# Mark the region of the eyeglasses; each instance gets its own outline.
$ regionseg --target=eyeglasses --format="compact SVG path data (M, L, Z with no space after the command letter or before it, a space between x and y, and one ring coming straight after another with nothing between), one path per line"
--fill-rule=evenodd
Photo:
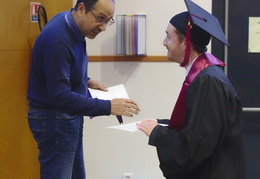
M110 19L106 21L105 19L99 18L90 10L91 14L96 18L97 22L97 24L101 26L101 25L106 24L108 26L110 26L115 22L113 18L110 18Z

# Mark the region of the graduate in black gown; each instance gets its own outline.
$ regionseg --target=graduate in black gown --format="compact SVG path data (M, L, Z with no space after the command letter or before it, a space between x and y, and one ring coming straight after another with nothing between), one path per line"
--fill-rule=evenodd
M173 17L170 21L166 31L166 37L163 43L168 50L168 59L178 63L187 70L187 75L171 116L170 120L163 120L148 118L137 124L137 127L149 136L149 144L156 147L161 169L165 178L170 179L240 179L245 178L245 168L243 142L242 117L242 107L241 102L234 88L223 71L224 63L211 54L206 53L206 48L212 36L225 44L229 46L227 41L217 19L199 6L189 0L184 0L189 10ZM168 126L161 126L160 123L168 123Z

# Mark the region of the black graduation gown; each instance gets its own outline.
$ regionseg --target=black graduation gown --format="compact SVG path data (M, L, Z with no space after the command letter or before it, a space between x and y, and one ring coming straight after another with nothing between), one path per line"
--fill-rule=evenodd
M186 120L184 129L180 131L157 125L152 132L149 139L149 144L156 146L162 172L167 179L241 179L245 177L244 158L242 127L242 106L240 100L230 82L227 78L221 67L217 66L209 66L200 72L187 89L186 116Z

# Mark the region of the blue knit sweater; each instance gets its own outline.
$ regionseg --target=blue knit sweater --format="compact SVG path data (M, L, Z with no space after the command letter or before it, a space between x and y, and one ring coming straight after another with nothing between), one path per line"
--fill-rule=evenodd
M62 111L68 113L73 114L90 116L105 115L109 115L111 110L111 101L94 99L88 97L88 90L87 82L89 79L87 74L88 62L85 37L82 36L71 14L72 9L67 12L61 12L51 19L37 38L33 48L31 70L29 80L27 97L29 101L29 106L33 108L46 109L53 109Z

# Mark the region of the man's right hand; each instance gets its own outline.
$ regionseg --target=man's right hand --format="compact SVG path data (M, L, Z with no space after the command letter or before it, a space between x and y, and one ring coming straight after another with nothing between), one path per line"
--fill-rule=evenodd
M128 99L118 98L111 100L111 115L119 115L133 117L133 114L138 114L140 110L138 106L137 107L137 103L132 100Z

